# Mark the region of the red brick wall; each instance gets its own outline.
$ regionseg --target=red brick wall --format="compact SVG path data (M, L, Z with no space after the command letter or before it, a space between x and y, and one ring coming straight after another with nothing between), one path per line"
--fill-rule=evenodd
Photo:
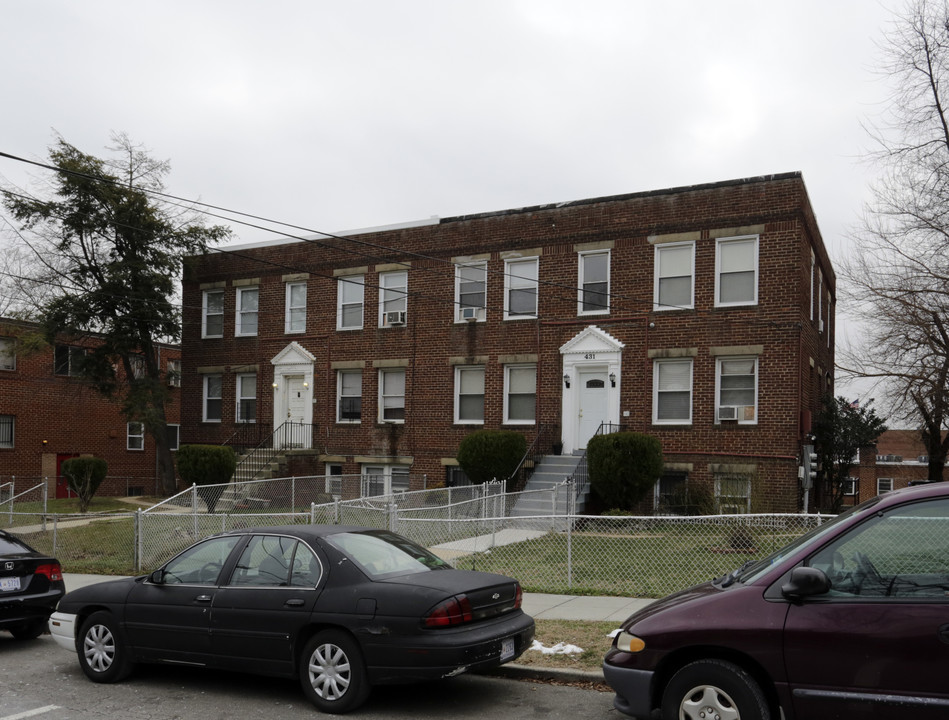
M354 456L396 454L413 458L412 473L444 478L443 459L453 457L459 442L473 427L453 424L453 368L448 358L487 355L485 424L488 429L502 425L503 366L498 357L517 354L537 356L537 422L560 425L563 368L559 347L593 324L624 343L621 407L627 427L659 436L668 462L692 463L692 478L711 483L710 463L757 464L766 504L794 511L798 504L797 470L804 420L817 411L821 394L832 389L827 378L833 367L832 327L821 333L809 314L812 249L824 271L825 293L835 296L835 281L800 175L793 175L623 196L441 220L434 224L361 234L351 240L334 238L238 249L197 259L185 282L183 442L221 442L234 430L234 367L258 366L258 419L269 428L272 421L272 358L294 340L316 357L313 393L317 445L327 453L348 457L344 472L359 472ZM714 308L715 229L760 226L758 305L733 308ZM710 347L760 345L758 399L759 419L756 426L714 423L715 360ZM654 247L650 235L696 232L695 310L653 312ZM652 425L652 349L695 347L692 425L671 427ZM539 320L503 321L503 251L540 248ZM612 311L606 316L577 316L577 244L610 241ZM489 255L487 323L453 323L454 267L446 261L457 255ZM391 429L375 423L377 390L374 359L407 359L406 419L392 448ZM378 266L398 261L409 263L408 321L405 327L379 329L376 322ZM336 332L336 269L367 266L363 331ZM342 425L335 423L336 381L331 362L364 361L362 424ZM307 331L303 336L284 334L284 274L308 272ZM235 281L260 278L260 313L257 337L234 338ZM223 339L200 339L202 283L226 283ZM224 418L221 424L201 423L201 368L224 367ZM537 428L525 428L530 441Z
M54 349L44 343L35 344L28 339L35 336L36 326L19 322L0 320L0 337L19 338L15 371L0 370L0 415L13 415L15 419L14 449L0 448L0 482L7 482L15 475L17 491L24 490L45 476L55 475L57 455L94 455L108 462L108 478L99 489L97 495L126 495L129 488L141 487L146 494L153 494L155 489L155 448L153 440L146 435L143 450L127 451L127 420L121 415L118 405L104 398L78 378L54 374ZM168 423L178 423L180 418L179 389L171 388L171 400L166 407ZM163 369L168 360L181 359L178 347L163 345L160 349Z

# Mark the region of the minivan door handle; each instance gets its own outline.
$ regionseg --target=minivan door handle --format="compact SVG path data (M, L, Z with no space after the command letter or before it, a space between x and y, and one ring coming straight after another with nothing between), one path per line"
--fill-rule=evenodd
M944 643L949 644L949 624L944 624L939 628L938 635L939 639Z

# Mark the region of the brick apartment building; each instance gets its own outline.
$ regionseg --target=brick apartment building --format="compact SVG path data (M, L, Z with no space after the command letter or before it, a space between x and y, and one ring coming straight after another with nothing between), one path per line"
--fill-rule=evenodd
M120 411L119 405L104 398L77 375L77 360L95 340L57 343L51 346L40 340L37 325L0 318L0 484L15 482L15 492L21 492L47 479L49 498L68 496L68 488L61 474L61 462L72 457L90 455L104 459L108 465L108 475L97 495L155 494L156 489L156 456L153 439L143 431L141 423L127 421ZM173 448L177 446L179 416L180 352L177 346L159 345L161 366L171 373L171 401L166 408Z
M928 481L928 462L927 449L923 442L919 430L888 430L879 437L875 447L862 449L860 453L860 464L852 469L851 478L844 492L844 505L852 505L886 492L906 487L911 483L918 483ZM943 480L947 475L947 471L944 467Z
M384 228L242 245L192 259L184 284L182 442L223 442L249 423L268 434L289 420L308 428L290 462L293 474L368 474L383 479L376 491L452 482L460 439L477 428L508 428L572 454L582 449L603 422L654 435L662 442L667 468L656 498L689 487L706 489L722 511L797 511L800 503L798 470L802 443L822 394L833 390L835 278L799 172L425 221ZM358 487L341 490L347 496L367 491Z

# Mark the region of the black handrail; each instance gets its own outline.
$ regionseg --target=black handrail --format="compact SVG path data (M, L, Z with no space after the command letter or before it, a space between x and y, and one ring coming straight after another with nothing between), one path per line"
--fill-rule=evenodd
M558 429L558 425L550 427L540 424L536 435L515 469L508 478L509 485L513 482L513 486L507 488L508 492L518 491L524 487L538 464L541 457L547 454L542 448L547 447L552 447L551 432Z
M584 449L579 462L574 472L568 479L570 481L574 483L576 497L580 497L586 489L589 482L587 462L587 450ZM615 423L602 422L593 436L609 434L621 431L622 426Z
M233 477L241 476L241 481L249 481L254 479L284 450L298 448L308 448L312 444L306 441L312 438L314 425L305 423L286 421L280 426L268 437L258 443L255 448L244 456L235 469Z

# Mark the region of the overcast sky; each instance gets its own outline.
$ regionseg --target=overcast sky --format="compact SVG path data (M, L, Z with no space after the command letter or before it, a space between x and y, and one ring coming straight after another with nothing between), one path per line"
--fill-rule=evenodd
M315 230L333 231L801 170L828 247L836 260L847 250L843 237L864 200L870 170L857 160L869 143L860 122L880 112L887 92L878 75L877 40L900 0L675 1L605 0L349 1L326 2L32 0L0 3L0 43L6 60L0 83L3 106L0 151L43 160L56 132L87 153L104 154L111 131L122 131L172 165L168 192ZM22 185L28 168L0 158L0 178ZM264 241L265 231L238 228L240 242Z

